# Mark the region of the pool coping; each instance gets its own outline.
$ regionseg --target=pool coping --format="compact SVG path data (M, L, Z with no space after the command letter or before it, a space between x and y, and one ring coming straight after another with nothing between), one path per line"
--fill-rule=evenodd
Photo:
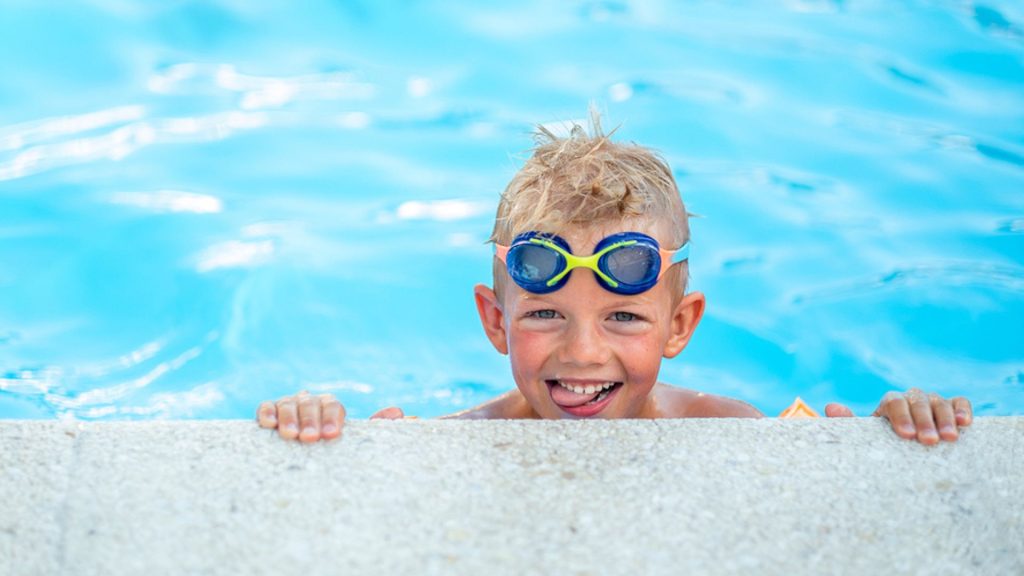
M1024 417L983 417L963 431L960 441L928 447L898 439L880 419L757 420L737 419L578 422L468 421L350 421L341 440L307 445L285 441L247 421L154 421L148 422L0 421L0 574L222 574L315 571L350 573L663 573L854 574L873 573L988 574L1024 572Z

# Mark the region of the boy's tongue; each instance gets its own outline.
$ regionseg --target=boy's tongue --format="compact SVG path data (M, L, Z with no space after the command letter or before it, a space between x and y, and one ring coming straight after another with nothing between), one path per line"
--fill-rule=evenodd
M600 392L596 392L589 394L578 394L556 383L551 388L551 396L553 401L558 405L572 407L582 405L594 399Z

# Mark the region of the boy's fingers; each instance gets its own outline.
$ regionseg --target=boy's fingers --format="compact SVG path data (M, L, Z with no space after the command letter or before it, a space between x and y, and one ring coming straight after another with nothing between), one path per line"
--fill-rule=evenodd
M941 439L947 441L955 441L958 437L958 432L953 408L950 402L940 397L936 396L933 398L932 407L933 417Z
M319 398L309 396L308 393L301 393L298 397L298 413L300 429L299 438L301 442L314 442L320 439L321 407L321 402Z
M951 400L956 419L958 425L963 426L969 426L973 420L973 411L971 403L967 398L961 397L956 397Z
M893 429L897 435L905 439L912 439L916 437L916 430L907 399L901 394L894 392L889 392L884 397L874 415L887 417Z
M267 428L275 428L277 425L277 412L276 407L273 402L268 401L260 404L257 413L257 417L260 427Z
M913 388L907 395L909 400L910 410L917 432L918 441L927 445L935 444L939 441L939 437L935 427L932 405L932 399Z
M400 419L404 417L404 413L399 407L389 407L381 410L372 415L369 419Z
M342 404L331 395L324 395L320 397L321 401L321 434L324 439L333 439L340 435L346 414L346 412Z
M825 411L826 417L854 417L852 410L843 404L835 403L826 404Z
M308 391L302 391L293 396L284 397L275 402L265 402L260 405L257 416L261 426L269 428L277 427L280 436L287 440L298 439L303 442L314 442L321 439L331 439L339 436L346 416L345 408L332 394L311 395Z
M297 403L294 397L290 397L277 401L277 407L278 431L281 437L287 439L294 439L299 436L298 413Z

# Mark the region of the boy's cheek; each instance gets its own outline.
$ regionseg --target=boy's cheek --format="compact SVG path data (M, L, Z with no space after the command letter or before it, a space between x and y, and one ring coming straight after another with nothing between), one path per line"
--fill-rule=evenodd
M627 370L631 379L639 382L656 381L660 371L660 367L663 357L663 346L659 346L657 342L646 342L641 345L623 352L623 356L627 361Z
M549 340L544 333L513 329L509 333L508 340L510 361L516 363L529 364L536 360L538 357L543 356L545 351L550 349L550 344Z
M543 348L536 338L522 337L511 335L509 339L509 359L513 374L516 379L517 385L523 380L534 379L543 363L543 358L539 351Z

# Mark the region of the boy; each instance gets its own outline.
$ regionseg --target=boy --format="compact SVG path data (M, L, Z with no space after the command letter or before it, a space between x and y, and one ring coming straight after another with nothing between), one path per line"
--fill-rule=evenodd
M493 287L475 286L476 305L486 335L498 352L509 356L516 389L448 418L633 418L762 417L760 411L746 403L656 382L662 357L672 358L684 349L703 315L706 300L700 292L687 293L689 228L685 209L669 166L651 150L639 146L614 143L601 132L598 115L592 115L592 137L576 124L566 139L539 127L537 148L503 193L490 242L494 242ZM898 436L928 444L958 439L957 427L971 424L971 404L964 398L945 399L913 389L905 394L888 392L873 415L888 418ZM259 426L278 429L281 437L309 442L338 437L344 422L345 408L331 395L312 396L304 392L275 402L263 402L258 411ZM847 407L832 403L825 408L828 416L853 416ZM402 410L387 407L373 418L402 418Z

